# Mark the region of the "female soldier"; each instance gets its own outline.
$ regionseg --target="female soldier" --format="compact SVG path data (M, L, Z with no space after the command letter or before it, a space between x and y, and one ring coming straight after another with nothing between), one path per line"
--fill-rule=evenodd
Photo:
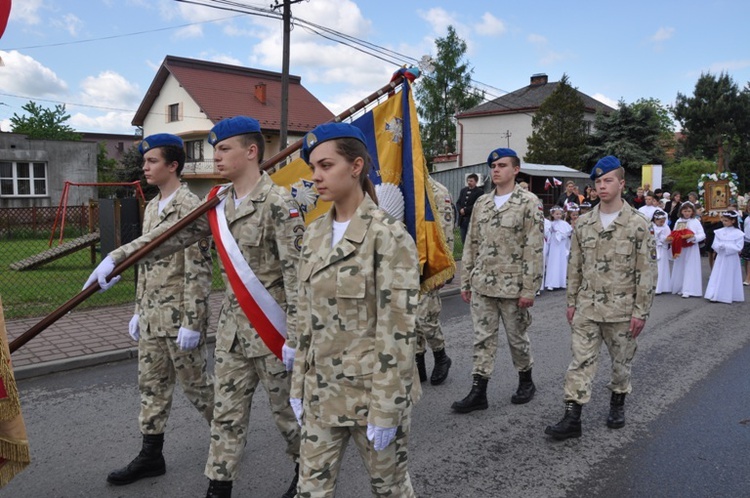
M363 133L351 124L329 123L317 127L304 137L302 156L312 168L314 181L321 199L334 203L328 214L311 223L303 239L299 272L300 283L298 312L300 341L296 354L292 381L291 402L303 430L301 447L298 496L307 498L334 496L337 476L348 439L353 439L371 479L371 489L375 496L414 497L407 468L407 446L411 410L421 393L415 366L415 315L418 302L419 277L416 247L402 224L378 208L373 186L368 176L371 164Z

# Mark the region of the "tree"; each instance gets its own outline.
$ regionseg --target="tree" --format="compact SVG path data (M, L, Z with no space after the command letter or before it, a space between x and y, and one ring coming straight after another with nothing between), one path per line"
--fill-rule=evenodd
M580 170L582 159L586 151L585 146L586 139L584 117L585 106L576 89L571 86L567 75L563 74L555 89L539 108L532 118L533 132L527 141L528 151L524 159L531 163L564 165Z
M691 97L678 93L672 112L682 126L685 139L683 144L686 156L715 161L718 171L728 170L738 174L742 187L747 188L750 183L750 119L750 88L746 87L741 90L728 74L722 73L716 76L706 72L699 77Z
M21 107L29 114L25 116L18 116L15 112L10 119L11 123L11 128L14 133L25 134L31 139L62 140L72 140L76 141L81 139L81 135L76 133L74 129L65 123L71 117L66 112L65 105L56 105L54 109L44 108L32 101Z
M648 164L663 164L666 159L666 151L661 141L669 134L667 125L659 106L655 105L656 101L642 99L630 105L621 100L616 110L608 115L598 113L595 122L594 132L589 136L587 147L587 165L591 166L600 158L607 155L614 155L619 158L626 170L640 176L641 165Z
M116 159L110 158L107 152L105 142L98 142L97 165L97 181L101 183L115 182L119 181L117 178L117 169L118 163ZM115 193L115 187L98 187L98 194L100 198L107 198L112 197Z
M673 192L677 191L681 192L683 200L687 199L687 193L691 191L697 191L698 180L702 174L715 172L715 164L711 161L698 159L686 158L665 167L663 182L665 185L669 185Z
M418 113L422 121L420 125L424 152L427 157L428 164L432 164L432 159L437 155L456 150L456 133L453 118L458 113L476 106L484 100L484 92L471 88L471 75L474 71L464 59L467 48L466 43L458 37L453 26L449 26L447 37L436 39L437 57L433 62L435 68L432 75L425 76L415 88L415 95L418 101Z

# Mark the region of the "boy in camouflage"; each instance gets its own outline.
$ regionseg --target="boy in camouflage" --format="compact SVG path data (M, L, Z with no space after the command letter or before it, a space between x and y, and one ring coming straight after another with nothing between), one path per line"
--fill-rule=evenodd
M124 468L111 472L106 479L109 483L117 485L129 484L141 478L162 475L167 471L162 453L165 427L170 413L175 383L178 379L187 397L210 424L213 411L213 383L206 371L206 355L205 336L208 326L208 297L210 292L212 267L208 238L201 241L169 256L139 265L139 277L136 292L135 313L129 324L129 333L138 343L139 362L138 380L141 402L139 421L143 438L143 447L138 456ZM137 147L143 158L143 170L147 183L159 187L159 195L146 206L143 225L144 234L161 225L169 226L198 206L201 200L179 181L185 161L183 142L179 137L169 134L156 134L145 138Z
M520 169L520 160L513 149L500 148L491 152L487 160L496 190L481 197L475 203L463 253L462 289L461 294L464 301L470 303L474 328L474 347L473 384L470 393L463 399L452 404L452 409L460 414L488 408L486 393L487 383L494 369L498 338L499 323L502 319L515 368L519 373L519 386L510 399L513 404L528 403L536 391L531 375L533 363L527 330L531 323L530 309L542 281L543 245L543 216L539 199L532 193L515 184L515 179Z
M564 389L565 415L561 421L545 429L545 433L559 440L581 436L581 409L590 399L592 385L602 341L606 344L612 360L611 399L607 426L616 430L624 426L624 396L631 391L631 365L637 346L636 339L643 329L653 301L656 279L656 249L649 222L631 206L623 201L624 171L616 157L607 156L598 161L590 175L601 201L592 211L580 217L573 232L568 269L567 302L567 319L571 326L573 359L566 372Z
M283 361L278 359L260 337L257 326L249 320L228 280L226 270L222 260L222 273L227 287L218 322L215 353L215 400L209 454L204 474L210 479L207 498L227 498L231 496L232 484L239 476L239 468L246 440L252 398L259 383L263 384L268 395L275 423L286 443L286 452L295 463L299 456L299 429L289 402L289 391L296 338L297 265L304 224L297 205L287 190L274 184L268 175L259 168L263 155L265 142L258 120L244 116L223 119L212 128L207 141L214 147L215 167L223 177L232 182L228 188L223 210L227 225L236 246L264 289L285 313L287 336L282 352ZM107 277L115 265L165 231L160 227L114 251L96 268L87 285L97 279L103 290L109 288L116 279L108 282ZM147 261L172 253L212 233L207 218L201 218L165 242L146 257ZM296 495L297 471L283 498L292 498Z
M439 318L442 307L442 303L439 293L440 288L436 288L421 294L419 304L416 323L417 343L417 351L416 360L419 374L420 382L424 383L427 379L425 360L425 345L428 344L433 353L434 359L434 365L430 380L432 385L438 385L443 383L447 377L452 363L445 350L445 341ZM454 214L452 200L450 193L446 187L432 178L428 177L429 184L432 189L436 205L436 211L439 217L451 258L454 245Z

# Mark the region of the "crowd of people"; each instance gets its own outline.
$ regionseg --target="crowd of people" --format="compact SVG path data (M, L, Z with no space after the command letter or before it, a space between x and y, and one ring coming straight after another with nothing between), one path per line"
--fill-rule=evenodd
M427 381L426 346L433 351L434 365L429 381L438 386L447 378L452 364L440 326L440 289L421 290L417 247L401 221L381 210L369 173L373 165L361 130L344 122L320 125L304 136L301 156L308 164L320 198L331 203L330 211L306 226L296 201L260 169L265 143L257 120L239 116L218 121L209 134L218 173L231 183L215 187L206 199L218 198L217 206L142 259L134 315L127 332L138 342L141 450L131 462L107 476L108 483L122 485L167 472L162 450L174 389L177 382L208 425L211 436L204 473L208 479L207 498L230 498L246 443L253 395L260 383L269 397L272 414L295 470L283 498L333 497L346 445L352 439L369 476L373 496L415 496L408 470L408 445L413 406L421 398L421 384ZM451 406L460 415L488 408L487 387L494 371L501 321L519 382L509 401L514 404L530 403L537 389L531 376L534 363L528 329L532 322L531 308L541 289L565 289L573 353L562 390L564 417L544 430L553 440L582 436L581 412L589 399L602 341L612 357L610 410L605 424L614 430L625 426L625 396L631 392L630 377L637 339L647 321L655 293L662 288L694 296L694 255L701 237L695 204L645 189L628 203L623 200L624 172L617 157L603 157L590 172L593 185L581 194L571 181L546 220L538 197L517 181L521 161L512 148L494 149L486 162L494 189L486 195L471 174L454 207L449 190L431 178L429 182L447 245L451 245L456 220L463 240L461 296L470 307L474 332L472 382L468 395ZM116 264L150 243L200 202L178 180L185 161L183 142L172 134L146 136L140 145L145 179L160 190L146 208L143 236L109 253L88 279L106 291L120 278L109 278ZM727 210L711 244L717 254L706 297L723 302L729 273L739 275L738 216ZM206 370L207 295L211 279L210 240L216 247L226 288L217 328L213 377ZM746 254L750 236L740 232ZM672 271L667 285L661 267ZM674 208L679 216L669 223Z

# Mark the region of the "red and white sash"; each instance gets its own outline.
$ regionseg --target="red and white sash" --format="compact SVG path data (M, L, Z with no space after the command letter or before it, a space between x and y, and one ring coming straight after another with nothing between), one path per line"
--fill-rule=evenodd
M216 247L230 283L241 308L265 344L278 358L282 357L281 351L286 339L286 314L273 297L259 280L243 256L234 237L228 227L224 209L226 196L216 207L208 212L209 223ZM216 196L224 188L230 188L226 185L214 187L209 194L209 198Z

